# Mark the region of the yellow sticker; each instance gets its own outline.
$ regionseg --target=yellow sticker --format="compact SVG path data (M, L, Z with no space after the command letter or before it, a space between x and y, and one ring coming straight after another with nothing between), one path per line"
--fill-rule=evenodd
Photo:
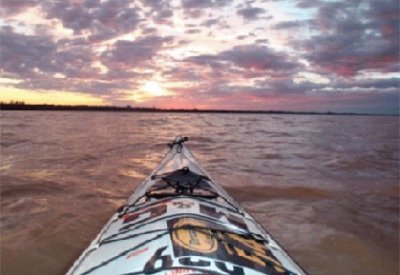
M218 246L216 239L212 237L211 231L208 229L201 229L193 228L195 229L186 228L184 229L177 229L173 231L173 241L182 247L190 250L202 253L212 253L216 251ZM174 224L174 228L184 227L187 226L199 227L203 228L208 226L206 223L198 220L188 219L182 219Z

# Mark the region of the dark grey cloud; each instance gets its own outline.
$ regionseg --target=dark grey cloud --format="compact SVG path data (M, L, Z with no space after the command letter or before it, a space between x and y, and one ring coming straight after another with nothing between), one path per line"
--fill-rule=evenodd
M256 7L247 7L245 8L240 9L237 11L237 15L239 15L243 17L244 19L249 20L254 20L258 19L259 15L263 14L266 12L265 9Z
M157 28L153 27L150 27L144 26L140 28L142 32L143 35L155 35L157 32L158 31Z
M149 64L150 60L152 60L160 49L165 45L173 42L173 37L162 37L153 35L145 37L132 41L124 40L120 40L116 41L110 49L102 53L101 57L102 61L107 67L111 69L116 68L133 68L141 66L145 63Z
M268 77L263 80L258 80L255 86L256 88L264 93L269 94L278 94L282 95L287 94L303 94L308 92L312 92L326 87L326 84L322 84L309 81L295 82L292 77L286 77L279 79L272 79Z
M357 79L343 80L339 80L335 81L331 84L333 88L342 89L352 89L367 90L365 89L372 90L370 89L375 90L377 91L386 89L397 90L400 88L400 79L398 78L369 78L367 79Z
M250 69L264 71L268 71L272 74L276 75L283 74L291 74L301 68L301 65L295 61L290 59L287 55L282 52L277 52L266 46L250 45L243 46L237 46L231 49L232 50L225 51L219 54L219 57L223 59L231 62L235 65L242 68L246 69Z
M0 66L2 73L12 74L26 82L33 79L50 79L55 78L57 74L69 78L82 78L80 79L95 77L98 73L98 69L91 66L95 58L91 48L80 43L83 41L75 42L63 40L55 42L51 36L28 35L20 34L15 32L9 27L3 27L0 31L0 51L2 56Z
M194 28L193 29L189 29L184 32L187 34L197 34L202 32L202 29Z
M104 1L94 0L90 0L79 2L68 0L63 1L45 1L41 3L43 9L46 13L48 19L60 19L64 27L73 30L75 34L80 34L85 30L90 33L90 40L95 41L99 41L109 39L124 33L135 30L141 19L139 14L135 8L131 7L129 1L119 0L110 0Z
M201 25L206 27L210 27L216 25L220 23L219 19L215 19L216 18L212 19L208 19L202 22Z
M167 6L169 6L169 2L171 1L155 0L141 0L142 3L146 6L150 7L155 10L160 10Z
M165 77L170 81L178 81L195 82L199 82L205 80L204 76L203 75L200 71L193 68L174 67L163 72L163 76Z
M189 57L184 61L203 66L208 66L214 69L220 69L224 68L224 71L228 71L233 74L239 75L246 78L258 77L267 75L276 78L292 75L297 72L302 68L302 65L296 61L290 58L282 52L277 52L266 46L256 45L250 44L252 45L236 46L229 50L221 52L216 55L202 55Z
M217 94L215 98L221 97L225 102L228 95L235 94L238 103L237 107L243 106L243 102L255 101L262 103L258 106L264 108L270 99L274 102L281 101L280 109L293 110L297 110L324 111L372 113L391 114L399 114L399 94L394 79L386 79L350 80L343 79L330 83L324 84L307 81L299 82L295 82L291 77L280 79L272 79L267 77L263 80L257 81L255 85L232 85L226 81L219 83L215 81L208 88L209 93Z
M1 59L0 66L2 71L18 75L22 78L38 74L34 71L51 72L56 71L56 65L51 62L54 58L54 55L57 49L56 43L48 36L41 37L33 35L24 35L15 33L11 27L2 27L0 30L0 47Z
M185 59L184 62L193 63L197 65L206 66L208 66L214 69L221 69L225 66L227 62L219 57L219 55L200 55L196 56L192 56Z
M211 7L212 3L212 0L182 0L181 3L183 8L204 8Z
M297 7L302 8L314 8L319 6L325 2L318 0L301 0L296 3Z
M202 9L202 8L219 7L226 6L232 3L232 1L228 0L181 0L181 4L184 9L195 9L199 8Z
M142 4L145 6L150 8L150 12L147 13L146 16L151 18L156 24L166 24L170 25L173 23L168 20L173 17L174 13L174 11L171 5L171 1L159 0L141 0Z
M23 11L27 8L32 7L38 4L39 0L3 0L0 2L1 4L0 15L3 17L8 17L19 13Z
M140 73L136 71L132 71L126 70L122 68L115 68L117 69L110 70L103 76L98 78L104 80L112 80L110 81L117 80L125 81L129 80L131 81L137 79L149 78L152 75L149 73Z
M229 5L233 2L229 0L181 0L181 6L180 6L183 10L185 15L185 19L201 18L205 16L206 16L206 11L208 11L208 9L212 9L221 8Z
M329 2L319 3L317 15L314 21L314 27L318 34L305 41L298 43L306 52L304 56L316 69L346 77L351 77L363 71L370 70L385 72L393 72L397 70L399 62L398 58L399 54L398 40L399 36L399 28L394 10L397 10L398 4L392 0L361 2L357 1L335 2Z
M185 24L185 27L188 28L196 28L197 26L197 24L196 24L188 23L190 24Z
M274 29L282 30L296 28L302 28L307 26L312 22L309 20L293 20L291 21L286 21L278 23L273 26Z
M399 14L400 2L396 0L387 0L383 1L379 0L371 0L369 7L365 15L370 21L371 27L377 29L383 38L390 41L394 43L399 43L399 22L400 16Z
M268 39L256 39L255 43L258 44L268 44L269 43Z
M355 79L335 79L327 83L318 83L307 81L297 82L290 78L286 78L284 82L283 79L266 79L257 83L258 87L268 87L269 90L278 92L279 93L305 93L309 92L320 93L327 93L323 90L329 89L329 93L336 92L343 94L358 94L371 93L371 92L379 94L381 92L388 93L392 93L397 91L399 87L399 79L393 78L381 79L383 78Z
M165 9L158 11L156 15L157 20L158 19L162 19L169 18L173 16L173 10L171 9Z

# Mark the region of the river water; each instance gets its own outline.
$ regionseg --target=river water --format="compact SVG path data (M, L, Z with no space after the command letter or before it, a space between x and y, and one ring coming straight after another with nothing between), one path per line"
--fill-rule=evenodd
M165 144L179 134L191 137L188 145L197 159L210 175L258 219L300 265L311 274L399 274L399 117L377 116L274 115L240 114L59 112L2 111L1 116L1 143L0 184L1 274L63 274L94 237L112 214L161 160L167 151Z

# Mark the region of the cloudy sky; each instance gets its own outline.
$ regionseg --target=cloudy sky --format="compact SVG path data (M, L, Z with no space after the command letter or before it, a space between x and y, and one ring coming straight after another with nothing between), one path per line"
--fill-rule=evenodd
M22 100L28 103L79 104L104 104L142 106L153 106L164 108L289 110L384 113L399 113L399 20L397 0L345 0L341 1L321 0L135 0L1 0L0 19L0 101Z

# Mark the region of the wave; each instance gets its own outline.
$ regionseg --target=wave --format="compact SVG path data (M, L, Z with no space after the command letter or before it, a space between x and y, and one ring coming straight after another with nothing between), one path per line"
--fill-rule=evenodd
M224 186L228 193L233 194L231 195L240 201L261 201L271 199L283 199L306 200L314 200L329 199L333 199L337 196L334 192L326 190L321 188L317 188L304 186L284 187L268 186L256 186L252 185L251 187L247 186L240 187L238 186Z

